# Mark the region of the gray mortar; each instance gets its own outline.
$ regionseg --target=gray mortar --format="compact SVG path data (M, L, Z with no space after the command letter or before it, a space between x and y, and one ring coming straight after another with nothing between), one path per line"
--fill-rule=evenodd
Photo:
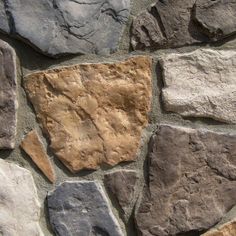
M47 209L45 205L45 198L48 191L52 191L58 184L66 180L97 180L103 185L103 179L104 173L121 168L137 170L140 176L139 191L141 193L147 175L145 165L145 161L148 149L148 144L150 137L155 130L157 123L165 123L181 125L196 128L206 128L210 130L217 131L236 132L236 125L230 125L208 119L200 119L196 118L188 119L184 119L180 116L176 114L163 111L162 103L160 96L162 85L161 73L157 68L158 59L163 55L173 52L188 52L200 47L209 47L211 46L224 49L236 49L236 40L233 36L230 41L224 43L226 44L202 45L185 47L174 49L159 50L153 53L145 52L130 52L129 42L130 40L130 30L132 18L151 4L156 0L133 0L131 15L130 19L120 44L120 50L116 53L109 56L88 55L80 56L69 56L59 59L52 59L42 55L23 43L8 37L0 33L0 38L9 43L16 51L19 59L18 84L18 98L19 106L18 113L17 134L16 147L13 151L3 150L0 151L0 157L9 161L14 162L25 168L30 170L34 178L38 190L38 194L42 205L41 222L41 226L46 236L54 235L48 223ZM137 160L134 162L120 164L112 168L103 167L96 171L82 171L75 175L70 173L53 154L48 147L48 140L44 137L38 124L32 106L28 101L22 85L22 79L25 75L33 72L61 66L90 62L90 63L111 62L124 59L133 55L150 55L153 59L153 93L152 108L150 114L150 125L144 130L137 155ZM47 151L49 156L54 164L57 179L55 185L49 183L36 166L18 146L25 135L32 129L36 129L40 136ZM114 203L114 199L108 200L114 204L112 209L115 215L118 219L124 232L124 235L131 236L136 236L132 219L126 227L119 216L122 214L117 204Z

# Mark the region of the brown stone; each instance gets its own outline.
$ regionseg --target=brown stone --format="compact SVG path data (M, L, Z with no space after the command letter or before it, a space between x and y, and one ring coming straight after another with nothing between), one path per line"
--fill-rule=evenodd
M151 140L149 152L149 167L148 184L144 191L140 206L136 212L136 224L140 235L150 236L189 235L190 233L198 235L203 230L207 230L221 220L221 219L236 203L236 144L236 135L224 133L219 133L167 125L160 125Z
M45 151L41 142L35 130L34 130L30 132L29 132L22 142L21 141L21 146L22 148L29 156L39 168L52 183L56 182L55 181L55 174L52 166L48 156Z
M151 70L152 62L150 58L146 57L133 57L122 62L99 64L84 64L68 67L50 70L29 75L25 78L24 85L27 93L34 107L44 132L49 136L51 143L51 147L55 153L59 158L72 172L76 172L82 169L97 169L100 164L105 163L112 166L124 161L131 161L136 159L136 155L139 145L142 129L147 125L152 93L151 78Z

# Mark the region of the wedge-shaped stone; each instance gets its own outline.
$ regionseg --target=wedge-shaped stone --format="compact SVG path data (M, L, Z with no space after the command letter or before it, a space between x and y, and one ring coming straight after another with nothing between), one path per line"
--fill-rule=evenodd
M42 232L39 225L40 213L40 206L38 198L36 189L31 172L14 164L11 164L5 161L0 159L0 203L0 223L1 235L6 236L24 236L28 235L33 236L43 236Z
M56 190L50 194L47 198L50 222L54 231L57 236L68 236L75 235L82 236L93 235L116 236L121 236L123 235L119 225L110 208L106 197L99 183L91 181L79 181L77 182L65 182L58 186Z
M236 153L236 135L224 133L217 133L204 130L197 130L174 126L164 125L160 125L151 140L149 152L149 167L148 182L147 186L144 190L141 203L136 212L135 218L139 235L152 236L157 236L197 235L203 230L207 230L221 220L221 219L236 203L236 161L235 157Z
M123 161L130 161L135 159L140 140L142 128L147 124L152 92L151 83L151 59L144 57L135 57L122 62L107 64L83 64L75 66L56 69L37 73L27 76L25 80L25 89L34 107L44 132L48 135L51 141L51 146L55 153L66 166L73 172L83 169L95 169L103 163L114 165Z
M36 130L32 130L34 131L29 132L22 142L21 141L21 146L22 148L29 156L44 174L53 184L55 181L55 175L54 170L52 166L48 156L45 151L43 145L38 136Z
M85 53L108 53L113 52L117 49L119 40L126 22L128 21L130 6L130 0L68 0L17 0L5 0L0 2L0 30L27 43L47 55L55 57L66 54Z
M171 54L165 57L160 61L163 71L164 88L162 92L165 109L169 111L177 112L183 116L196 117L202 117L211 118L220 121L230 123L236 123L236 51L218 51L207 49L200 49L190 53L180 54Z
M16 85L16 57L14 49L9 46L8 44L1 40L0 41L0 98L0 149L4 148L8 148L10 149L14 148L15 144L16 128L16 118L17 120L16 113L17 108Z

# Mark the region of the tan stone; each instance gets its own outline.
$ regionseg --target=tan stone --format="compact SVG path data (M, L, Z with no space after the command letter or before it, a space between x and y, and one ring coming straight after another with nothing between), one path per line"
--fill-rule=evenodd
M236 234L236 221L235 221L233 222L232 222L225 224L220 227L216 229L213 229L208 232L207 232L201 236L235 236Z
M29 132L22 142L21 141L21 146L22 148L30 157L39 168L52 183L56 182L55 181L55 174L52 166L48 156L45 151L41 142L35 130L32 130L34 131Z
M148 121L148 114L150 107L152 90L151 81L151 59L147 57L132 57L122 62L99 64L84 64L68 67L50 70L32 74L26 77L24 83L26 91L34 107L44 132L48 135L51 141L51 146L55 153L64 164L73 172L83 169L96 169L103 163L113 166L120 162L127 161L131 161L135 159L141 136L141 132Z

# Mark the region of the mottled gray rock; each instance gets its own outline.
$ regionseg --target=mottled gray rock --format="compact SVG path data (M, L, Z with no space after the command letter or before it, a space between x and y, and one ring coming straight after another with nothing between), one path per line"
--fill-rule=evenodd
M149 170L147 187L144 190L140 205L137 210L135 215L137 228L141 236L165 236L190 235L190 231L193 235L198 235L199 231L207 229L219 222L224 215L236 204L236 161L235 157L236 153L236 135L212 132L205 130L196 130L188 128L166 125L160 125L151 140L149 152Z
M234 0L197 0L195 5L194 12L194 18L200 25L203 30L203 32L208 35L207 36L213 40L216 40L221 39L230 35L236 32L236 1Z
M136 201L137 193L136 189L137 187L137 183L139 178L137 172L132 170L119 170L106 174L104 177L104 183L109 193L113 196L114 196L123 211L125 220L128 221L129 218L132 212L134 205Z
M114 52L117 48L120 37L124 26L129 16L130 1L128 0L67 0L16 0L4 0L4 7L2 0L0 7L0 29L5 32L26 42L35 47L43 53L52 56L58 56L63 54L88 53L105 53ZM6 17L8 22L8 28L6 25ZM3 13L7 11L7 16Z
M93 236L97 235L106 236L121 236L123 235L117 221L114 216L110 208L106 197L99 183L91 181L79 181L77 182L65 182L58 186L56 190L47 196L50 222L54 231L57 236Z
M0 40L0 98L0 148L8 148L12 149L15 145L16 125L16 112L17 108L16 85L16 58L14 50L6 43Z
M236 51L224 50L219 51L208 49L200 49L190 53L178 54L174 53L162 58L160 62L162 67L164 84L164 87L162 92L164 104L167 111L174 111L186 117L202 117L211 118L220 121L230 123L236 123Z
M12 164L0 159L0 204L0 236L43 236L39 223L40 217L40 205L38 199L36 188L32 175L29 171L14 164Z

